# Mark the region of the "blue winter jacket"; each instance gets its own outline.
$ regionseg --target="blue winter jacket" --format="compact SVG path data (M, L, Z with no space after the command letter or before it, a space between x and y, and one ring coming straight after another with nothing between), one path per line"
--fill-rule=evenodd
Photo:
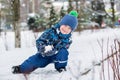
M69 34L62 34L59 30L60 27L59 24L56 24L56 25L52 27L49 29L45 30L45 31L36 41L36 46L38 50L39 53L41 53L43 52L40 52L39 47L43 46L44 47L49 45L53 45L54 49L53 47L52 53L51 53L48 55L45 56L51 56L57 53L61 48L66 48L67 50L72 42L71 37L71 33Z

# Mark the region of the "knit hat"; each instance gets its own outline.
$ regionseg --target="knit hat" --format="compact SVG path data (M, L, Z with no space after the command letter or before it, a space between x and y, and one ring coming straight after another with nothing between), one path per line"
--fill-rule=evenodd
M77 11L73 11L75 10L72 11L68 14L63 17L60 21L59 23L60 27L62 25L67 25L71 27L72 31L73 31L77 28L78 22L78 18L77 20L78 15Z

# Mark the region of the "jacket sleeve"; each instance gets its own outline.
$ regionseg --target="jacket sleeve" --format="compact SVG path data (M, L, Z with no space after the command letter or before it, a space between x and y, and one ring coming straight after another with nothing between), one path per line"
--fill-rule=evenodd
M36 46L39 51L39 46L43 46L47 45L47 44L49 40L49 33L50 35L49 30L47 30L43 33L42 34L36 41Z

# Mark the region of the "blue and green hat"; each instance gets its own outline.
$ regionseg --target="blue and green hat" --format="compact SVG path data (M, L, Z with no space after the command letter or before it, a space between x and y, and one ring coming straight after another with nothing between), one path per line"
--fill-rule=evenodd
M72 31L73 31L77 28L78 24L78 18L77 20L78 15L77 11L73 10L71 11L70 12L70 13L66 15L59 21L59 25L61 26L62 25L67 25L71 27Z

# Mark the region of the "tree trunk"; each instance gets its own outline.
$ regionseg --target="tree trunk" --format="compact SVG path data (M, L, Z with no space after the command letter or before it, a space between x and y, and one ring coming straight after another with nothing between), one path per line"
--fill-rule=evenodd
M15 35L15 46L16 48L20 48L21 46L21 40L20 29L19 22L18 21L14 21L13 23Z
M68 0L68 6L69 6L67 11L68 13L72 10L73 10L72 4L72 0Z
M20 0L11 0L12 2L11 7L12 5L13 10L12 8L13 12L13 25L15 33L15 46L16 48L20 48L21 46L21 44L20 37L21 39L20 32L19 20L20 18Z
M115 13L114 4L115 0L111 0L111 4L112 14L112 20L114 23L115 19Z

